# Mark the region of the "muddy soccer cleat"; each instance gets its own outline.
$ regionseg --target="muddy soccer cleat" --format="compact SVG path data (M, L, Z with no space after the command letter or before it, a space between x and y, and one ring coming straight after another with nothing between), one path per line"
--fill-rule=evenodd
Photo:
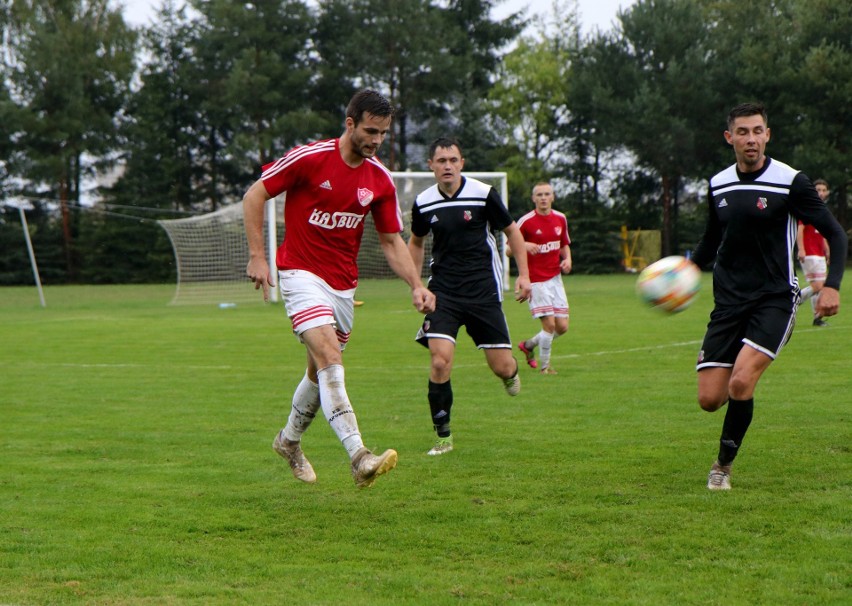
M293 442L283 437L283 429L276 437L273 443L273 450L288 462L295 478L307 483L312 483L316 482L316 475L310 462L308 461L300 447L300 442Z
M390 448L380 455L376 456L366 448L361 448L352 460L352 474L355 484L360 488L366 488L372 486L376 479L381 475L385 474L396 466L398 458L397 452Z

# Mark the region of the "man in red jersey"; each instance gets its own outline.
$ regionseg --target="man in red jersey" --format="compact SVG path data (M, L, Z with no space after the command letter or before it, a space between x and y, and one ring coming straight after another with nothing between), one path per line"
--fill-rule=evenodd
M801 302L810 299L813 312L813 326L827 326L827 322L817 313L816 309L819 296L827 275L827 263L830 258L830 249L826 240L813 225L807 225L799 220L797 232L797 257L809 285L801 290ZM825 203L829 195L829 187L827 182L821 178L814 181L814 186L821 200Z
M538 367L534 352L535 346L540 346L541 374L558 374L550 365L552 342L568 330L569 308L561 274L571 272L572 262L566 215L553 209L554 194L552 186L546 182L539 182L533 187L532 198L535 208L519 219L517 224L524 238L532 287L532 295L528 302L532 316L541 320L541 331L529 339L519 342L518 347L523 352L530 367L534 369ZM510 248L506 253L511 254Z
M316 474L300 447L301 439L320 407L350 457L353 478L358 487L370 487L377 477L396 467L398 453L390 448L378 457L365 448L345 386L342 354L353 327L353 305L358 273L356 261L367 213L372 214L383 252L392 270L411 287L413 306L423 314L434 310L435 297L423 284L400 234L403 226L395 188L390 173L375 157L391 125L393 108L387 99L373 90L363 90L354 95L346 110L345 131L340 137L296 147L281 158L263 167L262 177L249 188L243 199L245 226L250 253L247 274L268 301L269 289L276 284L266 260L263 242L264 205L267 200L286 191L285 217L286 233L276 257L279 287L294 332L307 349L307 370L295 392L288 421L272 443L275 451L289 462L295 478L308 483L316 482Z

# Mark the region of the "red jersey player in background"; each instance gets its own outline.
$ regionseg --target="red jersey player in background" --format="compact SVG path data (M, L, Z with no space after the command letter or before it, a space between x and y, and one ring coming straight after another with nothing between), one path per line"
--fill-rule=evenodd
M815 227L799 221L797 233L797 257L807 280L810 285L801 290L801 302L810 299L813 312L813 326L827 326L827 322L817 313L816 308L819 295L825 281L827 273L827 265L830 255L828 243ZM817 179L814 183L815 188L821 200L825 203L830 193L828 184L825 180Z
M566 216L552 208L554 195L552 186L546 182L539 182L532 189L532 198L535 208L519 219L517 223L524 238L532 287L532 295L528 302L533 317L541 320L541 331L529 339L519 342L518 347L523 352L530 367L534 369L538 367L534 352L535 347L540 346L541 374L557 374L550 364L552 342L568 330L569 308L561 274L571 273L572 261ZM511 250L507 248L507 254L511 254Z
M390 128L394 108L382 95L369 89L355 93L346 110L345 131L339 138L325 140L294 148L283 157L263 167L262 174L244 196L244 219L250 254L246 272L267 301L270 288L276 285L266 259L263 236L264 206L267 200L286 191L285 217L286 233L276 256L279 288L295 334L307 349L307 371L295 391L287 424L276 436L272 448L288 462L296 479L312 484L317 476L301 448L301 438L320 407L350 457L353 478L358 487L370 487L376 478L396 466L398 453L390 448L377 457L364 447L357 421L345 387L342 352L350 336L354 318L353 304L358 272L356 262L367 212L372 214L384 254L392 270L411 287L413 304L420 313L433 311L436 297L424 287L400 234L403 227L396 191L389 171L374 157Z

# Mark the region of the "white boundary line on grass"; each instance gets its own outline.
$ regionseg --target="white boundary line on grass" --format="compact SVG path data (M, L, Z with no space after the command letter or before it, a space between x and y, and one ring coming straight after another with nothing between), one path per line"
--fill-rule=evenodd
M679 342L613 350L605 350L593 352L552 355L552 359L572 359L610 355L626 354L652 350L657 350L700 345L703 340L690 340L692 341ZM28 365L51 366L60 366L76 368L151 368L151 364L125 363L67 363L39 364L32 362ZM242 367L229 365L186 365L179 368L198 370L231 370ZM852 327L841 326L843 327L812 327L800 329L793 334L801 334L825 332L829 330L839 330L844 331L852 329ZM479 366L479 364L470 364L454 365L454 368L461 368Z

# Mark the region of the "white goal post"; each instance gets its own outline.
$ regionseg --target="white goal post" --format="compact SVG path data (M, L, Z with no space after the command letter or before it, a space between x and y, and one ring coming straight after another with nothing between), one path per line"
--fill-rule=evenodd
M168 234L174 250L177 272L177 286L171 304L228 304L262 302L262 297L246 277L245 269L249 254L244 228L242 204L238 202L211 213L187 218L157 221ZM381 250L371 215L367 214L358 261L360 278L395 278ZM433 172L393 172L404 223L403 237L407 241L410 236L411 209L416 195L435 183ZM267 201L264 230L270 267L274 267L275 252L284 234L283 210L284 196ZM504 204L508 204L508 185L506 172L464 172L465 176L480 180L493 186L500 194ZM501 232L499 240L503 262L503 275L504 289L509 289L509 266L505 251L505 237ZM423 275L428 276L428 266L431 250L431 238L427 238ZM277 289L272 289L271 298L278 301Z

